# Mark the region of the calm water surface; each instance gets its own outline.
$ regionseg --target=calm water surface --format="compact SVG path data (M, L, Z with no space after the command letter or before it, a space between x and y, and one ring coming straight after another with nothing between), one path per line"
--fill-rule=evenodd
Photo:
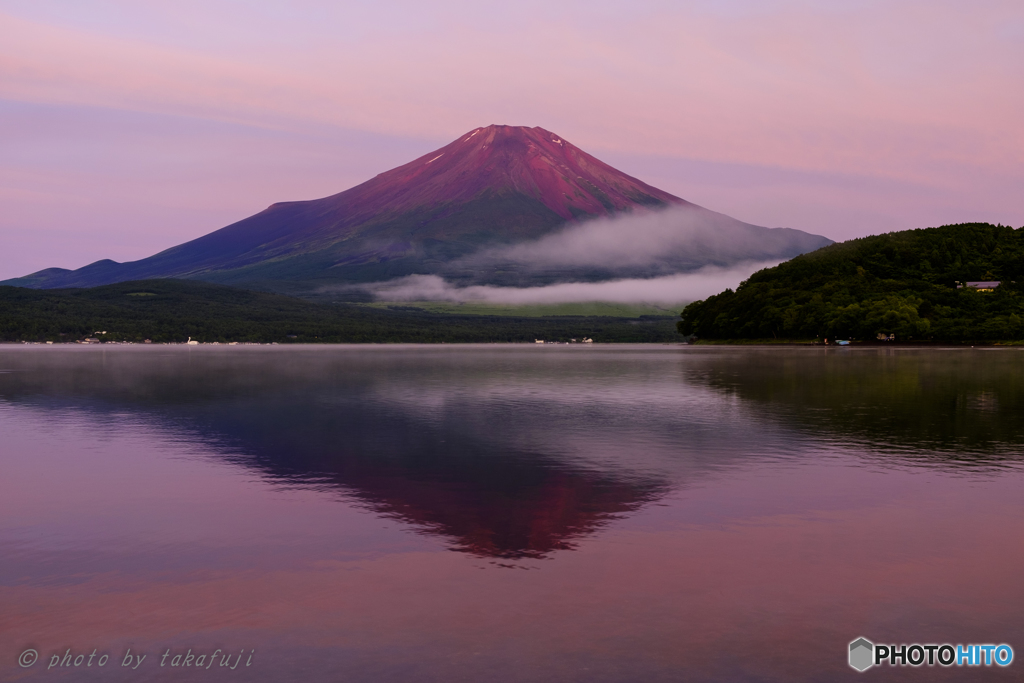
M720 349L682 346L211 347L0 347L0 680L163 681L768 681L1024 679L1024 353L1014 349ZM1006 669L874 669L859 675L846 666L846 644L860 635L876 642L1010 643L1019 659ZM219 648L233 657L225 667L170 666L176 655L209 655ZM17 657L31 647L40 661L22 669ZM70 648L71 666L46 667ZM92 667L72 658L97 652Z

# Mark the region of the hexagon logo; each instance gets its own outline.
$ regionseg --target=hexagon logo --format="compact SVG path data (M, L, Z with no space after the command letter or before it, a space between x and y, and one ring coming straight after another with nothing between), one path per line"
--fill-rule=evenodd
M849 665L856 670L862 672L873 666L873 654L874 644L862 637L861 637L849 643Z

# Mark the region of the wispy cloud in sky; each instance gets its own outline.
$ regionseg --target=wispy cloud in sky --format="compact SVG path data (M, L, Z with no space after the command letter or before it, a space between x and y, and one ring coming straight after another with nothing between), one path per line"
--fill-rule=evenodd
M485 122L543 123L554 130L570 126L577 144L638 152L815 168L877 171L881 158L895 165L889 172L909 172L923 161L984 161L985 165L1019 164L1024 136L1013 127L1024 90L1019 83L1022 9L1016 1L963 3L933 1L838 3L734 3L724 12L713 3L545 3L519 2L515 10L496 4L450 1L441 3L394 2L357 6L325 2L246 4L242 15L236 2L133 3L125 0L52 5L8 1L0 26L0 94L16 99L120 107L279 125L319 122L383 133L448 139Z

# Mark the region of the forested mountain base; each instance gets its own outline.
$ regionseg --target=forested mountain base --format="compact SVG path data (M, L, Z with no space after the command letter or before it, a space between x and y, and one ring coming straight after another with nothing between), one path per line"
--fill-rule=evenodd
M845 338L867 340L890 334L900 341L1004 341L1024 339L1024 230L979 222L883 234L831 245L754 274L734 291L730 289L686 307L677 326L680 333L707 340ZM1002 282L992 293L964 287L957 289L958 283L988 280Z
M458 315L431 313L414 307L399 306L383 309L351 304L316 304L294 298L192 281L164 279L123 283L88 289L40 290L0 286L0 341L40 341L71 342L94 336L103 341L185 342L189 337L200 342L239 342L320 343L399 342L532 342L536 339L560 341L590 337L596 342L679 342L671 317L645 316L635 318L580 316L522 317L490 315Z

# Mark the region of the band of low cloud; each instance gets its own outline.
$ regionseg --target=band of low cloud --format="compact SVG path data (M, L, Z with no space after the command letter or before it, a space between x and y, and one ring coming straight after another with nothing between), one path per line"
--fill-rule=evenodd
M614 280L602 282L570 282L537 287L505 287L485 285L459 287L436 275L413 275L372 286L368 288L380 301L424 301L477 302L510 305L549 304L577 302L644 303L674 305L701 299L730 287L734 288L753 273L763 268L774 266L777 262L747 263L728 268L708 267L692 272L646 279L640 278Z

